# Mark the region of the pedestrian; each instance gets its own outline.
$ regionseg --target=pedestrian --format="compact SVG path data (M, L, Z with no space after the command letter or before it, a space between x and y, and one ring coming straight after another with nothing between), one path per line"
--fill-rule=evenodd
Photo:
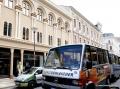
M18 75L21 75L22 73L22 63L20 62L18 62L17 67L18 71Z

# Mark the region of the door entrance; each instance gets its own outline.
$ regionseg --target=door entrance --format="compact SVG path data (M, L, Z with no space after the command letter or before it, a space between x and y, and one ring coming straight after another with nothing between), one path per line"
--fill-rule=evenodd
M17 69L18 63L19 63L21 58L19 57L21 57L20 50L16 50L15 48L14 53L14 57L13 68L13 72L14 76L16 76L17 78L18 74L18 67Z
M0 78L9 77L10 73L10 50L8 49L0 48Z

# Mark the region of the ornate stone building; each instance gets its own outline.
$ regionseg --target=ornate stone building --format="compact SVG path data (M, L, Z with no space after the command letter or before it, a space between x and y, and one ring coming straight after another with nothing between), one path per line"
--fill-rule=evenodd
M24 71L25 70L29 67L29 68L35 65L36 66L42 66L46 57L48 50L52 47L54 47L67 44L74 44L83 42L86 43L96 46L100 46L100 36L101 32L96 27L77 11L73 8L69 7L70 12L66 11L66 9L64 9L64 10L50 1L48 0L0 0L0 71L0 77L10 77L17 76L17 66L20 61ZM35 61L34 58L34 49L35 51ZM34 46L34 42L35 44L35 49Z
M8 76L12 77L17 75L17 64L21 61L23 68L24 71L28 66L33 66L35 62L35 66L42 66L47 53L50 48L53 47L61 45L70 44L71 42L69 35L70 36L71 35L70 31L71 26L70 28L71 17L58 8L56 5L47 0L0 0L0 71L0 76ZM34 61L34 36L35 36L35 55L36 60ZM35 34L34 33L34 29L35 31L36 29Z

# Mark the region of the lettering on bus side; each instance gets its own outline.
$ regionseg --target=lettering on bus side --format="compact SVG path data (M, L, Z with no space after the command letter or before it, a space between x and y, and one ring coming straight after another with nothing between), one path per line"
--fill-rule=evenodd
M60 76L73 77L73 73L61 72L57 72L49 71L45 71L45 74L48 75Z

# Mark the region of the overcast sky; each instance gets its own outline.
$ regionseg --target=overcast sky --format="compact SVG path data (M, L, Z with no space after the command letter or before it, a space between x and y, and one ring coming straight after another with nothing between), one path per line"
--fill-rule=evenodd
M57 4L57 5L61 5L72 6L76 9L83 15L91 22L94 24L97 24L95 23L100 22L102 25L102 32L107 33L112 33L116 36L120 36L120 0L50 0L53 2Z

